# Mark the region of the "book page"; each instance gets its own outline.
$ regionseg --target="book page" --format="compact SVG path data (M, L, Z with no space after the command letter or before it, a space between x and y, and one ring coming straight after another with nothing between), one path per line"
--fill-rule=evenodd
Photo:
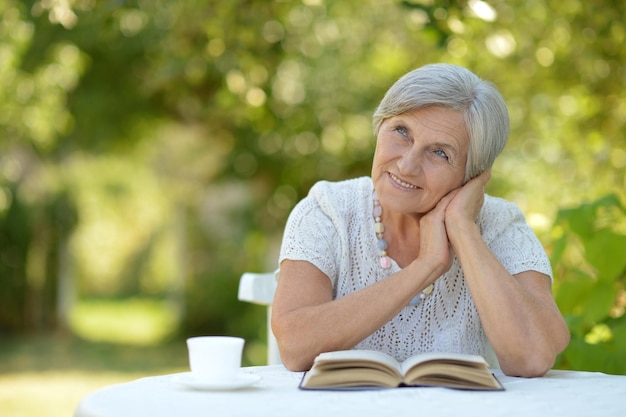
M432 352L430 353L419 354L406 359L401 366L401 371L403 375L411 368L419 364L431 361L445 363L456 363L479 368L488 368L488 364L482 356L457 353L450 353Z
M398 386L400 382L399 375L392 375L387 372L379 372L373 368L337 368L330 371L325 370L320 372L319 369L313 369L305 374L302 381L301 386L308 389L323 388L329 389L352 388L383 387L394 388Z
M395 369L399 373L401 368L400 363L391 356L383 352L366 350L344 350L342 351L327 352L319 355L315 360L315 364L324 364L334 362L341 362L344 366L348 363L352 366L361 363L373 362L385 365L386 367Z
M492 387L498 385L491 374L485 368L484 370L458 365L445 364L433 362L428 362L418 366L408 372L406 376L406 382L410 384L440 385L451 386L474 386L475 384L485 387Z
M323 353L316 357L313 367L304 376L301 386L307 389L353 387L372 387L377 386L396 387L402 380L399 369L400 365L394 358L382 352L359 350L347 350Z

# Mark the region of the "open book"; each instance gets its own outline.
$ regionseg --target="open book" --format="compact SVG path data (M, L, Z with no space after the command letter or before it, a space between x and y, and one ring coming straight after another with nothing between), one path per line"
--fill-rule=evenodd
M316 358L312 367L304 376L300 384L300 389L343 389L388 388L407 386L433 386L471 390L505 390L489 369L487 363L482 356L453 353L426 353L410 357L401 363L385 353L367 350L346 350L323 353Z

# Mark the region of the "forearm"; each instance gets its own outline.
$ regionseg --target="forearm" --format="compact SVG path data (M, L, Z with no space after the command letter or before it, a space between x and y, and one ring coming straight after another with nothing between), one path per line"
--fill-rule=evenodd
M384 325L402 310L414 296L429 284L436 272L431 270L427 266L417 263L383 280L363 289L332 301L330 284L326 276L315 285L305 288L303 286L313 282L310 277L315 277L319 270L306 264L285 263L281 268L281 281L276 294L272 317L272 328L278 341L282 360L290 370L308 370L317 354L327 351L350 349ZM300 280L298 274L311 274ZM321 283L326 283L329 287L320 289ZM302 294L306 295L298 299Z
M382 326L385 318L379 310L376 315L372 309L362 307L369 302L366 292L362 291L337 300L314 305L303 306L287 313L277 314L274 310L272 318L272 328L277 339L282 361L290 370L301 371L309 369L318 353L337 350L351 349L359 342Z
M546 277L536 272L525 273L521 279L511 276L483 241L475 223L451 225L449 234L451 243L460 262L468 285L486 333L497 355L504 373L522 376L538 376L546 372L553 364L557 354L563 350L569 340L569 334L562 317L552 299Z

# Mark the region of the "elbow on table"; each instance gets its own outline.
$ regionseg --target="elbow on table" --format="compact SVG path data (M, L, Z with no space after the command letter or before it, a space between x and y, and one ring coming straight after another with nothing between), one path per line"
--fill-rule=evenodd
M543 377L552 367L555 361L544 361L529 358L529 360L519 361L517 363L509 365L505 364L501 364L501 369L503 373L509 376L530 378Z
M287 336L291 332L287 331L283 332L278 321L279 320L272 320L272 329L276 338L281 359L284 366L291 371L296 372L306 371L310 369L312 365L314 357L304 351L302 343L298 343L299 338L298 335Z
M291 344L283 340L278 339L278 345L281 359L285 367L291 371L296 372L308 371L311 367L313 363L313 358L296 345Z
M501 369L505 374L509 376L533 378L544 376L554 365L557 356L567 345L566 343L563 348L555 352L551 352L528 354L510 361L501 361Z
M498 355L501 370L508 376L527 377L531 378L536 377L542 377L553 367L557 357L569 344L571 335L563 320L563 326L552 333L552 339L543 343L536 343L526 346L523 351L520 351L515 355L502 358Z
M300 357L286 354L283 354L281 350L281 358L284 365L287 369L293 372L301 372L308 371L312 365L312 361L304 360Z

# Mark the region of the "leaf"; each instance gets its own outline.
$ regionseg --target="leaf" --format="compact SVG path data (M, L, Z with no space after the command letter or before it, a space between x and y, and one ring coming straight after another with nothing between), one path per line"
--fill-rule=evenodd
M586 322L597 323L606 320L609 316L610 311L614 304L617 291L614 283L594 280L579 271L577 276L563 281L555 292L555 299L560 310L565 315L579 315Z
M564 318L572 336L578 338L583 338L591 327L591 323L586 323L580 315L564 315Z
M585 297L580 307L582 308L582 316L587 320L594 323L597 323L605 320L609 317L610 311L614 304L617 292L615 284L599 281Z
M594 208L589 204L583 204L576 208L562 209L558 212L556 222L557 224L562 223L566 223L575 234L584 239L592 235L593 229L593 222Z
M565 223L569 225L570 229L584 241L592 238L595 232L595 222L597 213L600 209L609 208L618 208L622 213L626 213L626 209L622 206L618 197L614 194L609 194L590 203L584 203L577 207L559 210L555 224Z
M625 254L626 242L626 236L617 234L607 229L596 231L589 239L583 240L587 261L597 269L600 281L612 282L621 275L626 269L626 258Z
M563 235L555 240L553 244L551 258L552 265L556 265L561 259L567 247L568 240L567 235Z
M555 291L555 298L560 310L564 314L580 314L581 306L583 304L586 297L592 291L595 284L592 278L578 270L573 270L570 274L561 281Z
M626 315L622 315L621 317L614 319L607 320L607 324L610 328L613 334L613 341L615 345L617 350L622 352L626 352Z
M590 345L579 339L572 339L569 345L563 353L563 355L572 369L587 371L593 370L597 371L606 367L607 358L609 355L607 351L601 347L603 345Z
M604 207L616 207L620 209L626 215L626 208L622 206L621 201L616 194L609 194L603 197L602 197L594 202L593 205L595 208Z
M601 343L592 345L584 342L583 340L577 338L571 340L570 344L562 354L561 363L564 359L571 369L586 371L596 371L614 374L626 374L626 357L623 350L618 347L613 341L605 343Z

